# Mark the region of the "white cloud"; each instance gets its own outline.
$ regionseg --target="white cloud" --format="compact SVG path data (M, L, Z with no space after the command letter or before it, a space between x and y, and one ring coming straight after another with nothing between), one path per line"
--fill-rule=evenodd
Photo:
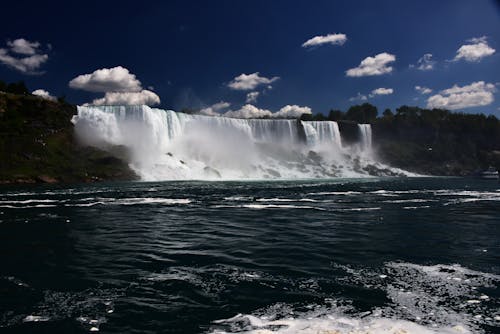
M418 70L425 71L431 70L435 67L436 61L432 60L432 54L428 53L426 53L418 60L416 65L410 65L410 68L417 68Z
M40 48L40 42L31 42L21 38L13 41L7 41L8 48L0 48L0 62L25 74L42 74L38 70L49 58L47 54L44 54Z
M251 74L242 74L234 78L228 85L228 87L234 90L253 90L260 85L264 84L268 85L279 79L279 77L268 78L259 76L259 71Z
M264 109L260 109L251 104L247 104L243 106L238 110L234 111L231 110L223 114L224 117L237 118L244 118L246 119L251 118L255 118L270 117L272 114L272 112L268 110Z
M56 100L56 97L52 96L48 91L41 89L37 89L32 92L32 96L33 95L49 100L54 101Z
M303 114L312 114L311 108L310 108L306 106L302 107L297 105L287 105L283 107L277 112L272 114L272 117L279 118L297 118L301 116Z
M372 90L370 94L366 95L362 94L358 92L356 96L349 98L349 101L353 102L356 101L365 101L369 99L367 98L372 98L376 96L383 95L388 95L393 94L394 90L391 88L378 88L373 90Z
M453 87L444 90L435 95L429 97L427 101L427 108L441 108L453 110L472 107L483 106L491 104L494 100L493 94L496 90L495 85L490 83L486 83L483 81L478 81L462 87L455 85Z
M393 68L390 66L386 66L390 63L396 61L396 56L385 52L377 55L373 57L368 57L363 60L358 67L350 69L346 71L346 75L350 77L357 77L368 76L381 75L386 74L392 72Z
M93 73L80 75L71 80L68 85L72 88L84 90L92 92L137 92L141 91L141 83L134 74L130 73L129 70L121 66L118 66L113 68L105 68L94 71Z
M378 88L371 91L370 97L372 97L378 95L388 95L393 94L393 89L391 88Z
M415 86L415 90L421 94L430 94L432 91L432 89L422 86L417 86L419 85Z
M40 47L40 43L38 42L31 42L23 38L22 38L11 41L7 41L7 45L8 45L12 52L25 55L32 55L36 54L39 47Z
M261 93L254 91L256 92L251 92L246 95L246 103L256 103L258 98L260 94Z
M472 44L467 44L463 45L457 50L457 54L453 60L456 61L463 59L470 62L479 62L482 58L493 55L496 50L491 47L487 44L487 40L486 35L478 38L473 38L467 41Z
M97 105L156 105L160 103L160 97L154 93L148 90L143 90L138 92L107 92L103 98L96 99L90 104Z
M247 104L235 111L229 111L223 114L224 117L237 118L249 119L250 118L265 118L263 117L272 118L297 118L304 114L312 114L310 107L303 107L295 105L287 105L283 107L278 111L274 113L269 110L265 109L261 109L254 106L255 105Z
M230 103L221 101L210 106L202 109L198 112L200 114L210 116L220 116L220 112L224 109L227 109L230 105Z
M323 44L342 45L347 41L347 38L345 34L327 34L329 35L321 36L316 36L308 40L302 44L302 47L309 47L321 45Z
M367 96L362 94L358 92L356 96L349 98L349 101L353 102L356 101L365 101L369 98Z

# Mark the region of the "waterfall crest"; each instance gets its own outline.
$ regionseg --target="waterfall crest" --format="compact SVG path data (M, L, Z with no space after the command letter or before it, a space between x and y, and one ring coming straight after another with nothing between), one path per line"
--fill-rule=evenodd
M78 106L78 114L73 117L76 135L85 144L107 149L117 145L126 147L130 154L130 165L143 180L210 179L314 178L347 177L355 177L366 176L385 169L385 174L396 173L391 169L374 161L364 158L359 149L359 145L343 146L338 124L331 121L303 121L279 119L240 119L187 114L143 106ZM362 151L371 150L371 129L368 124L359 124Z

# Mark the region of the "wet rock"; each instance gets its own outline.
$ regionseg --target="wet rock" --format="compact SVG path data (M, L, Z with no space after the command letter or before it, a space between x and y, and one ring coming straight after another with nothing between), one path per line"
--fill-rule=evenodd
M281 177L281 174L277 171L269 168L265 170L273 177Z
M322 158L317 152L313 151L309 151L307 157L311 160L318 164L322 164L321 163L323 159Z
M219 171L211 167L207 166L203 168L205 175L212 177L216 177L221 178L221 175Z
M58 181L58 180L50 176L46 175L40 175L35 179L39 182L46 183L57 183Z

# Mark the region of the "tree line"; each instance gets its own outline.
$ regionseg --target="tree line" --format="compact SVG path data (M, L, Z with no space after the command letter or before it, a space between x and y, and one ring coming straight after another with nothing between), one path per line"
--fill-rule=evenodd
M24 82L25 81L20 81L11 83L7 83L1 80L0 81L0 91L3 92L14 94L23 95L30 95L30 93Z

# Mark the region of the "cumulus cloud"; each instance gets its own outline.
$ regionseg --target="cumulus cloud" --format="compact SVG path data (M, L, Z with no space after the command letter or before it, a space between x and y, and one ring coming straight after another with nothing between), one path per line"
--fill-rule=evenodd
M255 106L250 104L246 104L238 110L233 111L229 111L223 114L224 117L249 119L250 118L297 118L304 114L312 114L310 107L303 107L296 105L287 105L283 107L278 111L274 113L269 110L265 109L261 109Z
M220 116L221 111L230 107L230 103L221 101L208 107L201 109L198 113L203 115L212 116Z
M356 96L349 98L349 101L353 102L356 101L365 101L369 98L367 96L362 94L359 91Z
M372 91L370 95L372 98L372 96L381 95L388 95L393 94L393 89L391 88L379 88L372 90Z
M430 94L432 91L432 89L422 86L417 85L416 87L415 85L415 90L421 94Z
M42 98L45 99L53 101L57 100L56 99L56 97L52 96L48 91L41 89L37 89L32 92L32 95L34 95Z
M7 66L17 70L25 74L41 74L42 72L38 71L42 64L46 62L49 57L41 49L41 44L38 42L31 42L22 38L11 41L7 41L7 48L0 48L0 62Z
M422 71L428 71L433 69L436 63L436 61L432 60L433 55L429 53L426 53L418 60L416 65L410 65L410 68L415 68Z
M228 87L234 90L253 90L257 87L261 85L268 85L274 82L280 78L276 77L269 78L260 76L258 72L250 74L242 74L234 78L228 85Z
M75 89L79 89L92 92L140 92L142 88L141 83L134 74L130 73L129 70L121 66L119 66L112 68L105 68L94 71L93 73L80 75L76 77L69 82L69 86Z
M152 92L148 90L142 90L138 92L107 92L103 98L96 99L90 104L97 105L148 105L150 106L159 104L160 100L159 96Z
M381 75L386 74L392 72L393 68L387 65L396 60L396 56L385 52L376 55L373 57L368 57L363 60L358 67L352 68L346 71L346 75L350 77L357 77L370 76Z
M233 111L233 110L227 112L223 114L224 117L237 118L246 118L244 119L253 118L257 118L270 117L272 114L272 112L268 110L264 109L260 109L255 106L250 104L247 104L243 106L238 110Z
M258 98L260 94L259 92L251 92L246 95L246 103L256 103Z
M356 96L349 98L349 101L353 102L354 101L365 101L369 99L367 98L372 98L376 96L383 95L388 95L393 94L394 90L391 88L378 88L371 91L370 94L366 95L362 94L358 92Z
M309 47L321 45L326 44L339 45L343 45L347 40L347 36L344 34L339 34L330 34L322 36L316 36L308 40L302 44L302 47Z
M494 96L493 94L496 90L495 84L487 83L483 81L478 81L462 87L455 85L453 87L441 91L437 94L429 97L427 101L427 108L440 108L453 110L488 105L494 101Z
M28 55L32 55L36 54L39 47L40 47L40 43L38 42L31 42L23 38L22 38L11 41L7 41L7 45L10 47L11 51L19 54Z
M278 111L272 114L272 117L279 118L297 118L301 116L303 114L312 114L311 108L310 108L306 106L302 107L297 105L287 105L283 107Z
M462 45L457 51L454 59L452 60L457 61L463 59L470 62L479 62L482 58L493 55L497 51L488 45L486 35L478 38L473 38L467 41L471 44Z

